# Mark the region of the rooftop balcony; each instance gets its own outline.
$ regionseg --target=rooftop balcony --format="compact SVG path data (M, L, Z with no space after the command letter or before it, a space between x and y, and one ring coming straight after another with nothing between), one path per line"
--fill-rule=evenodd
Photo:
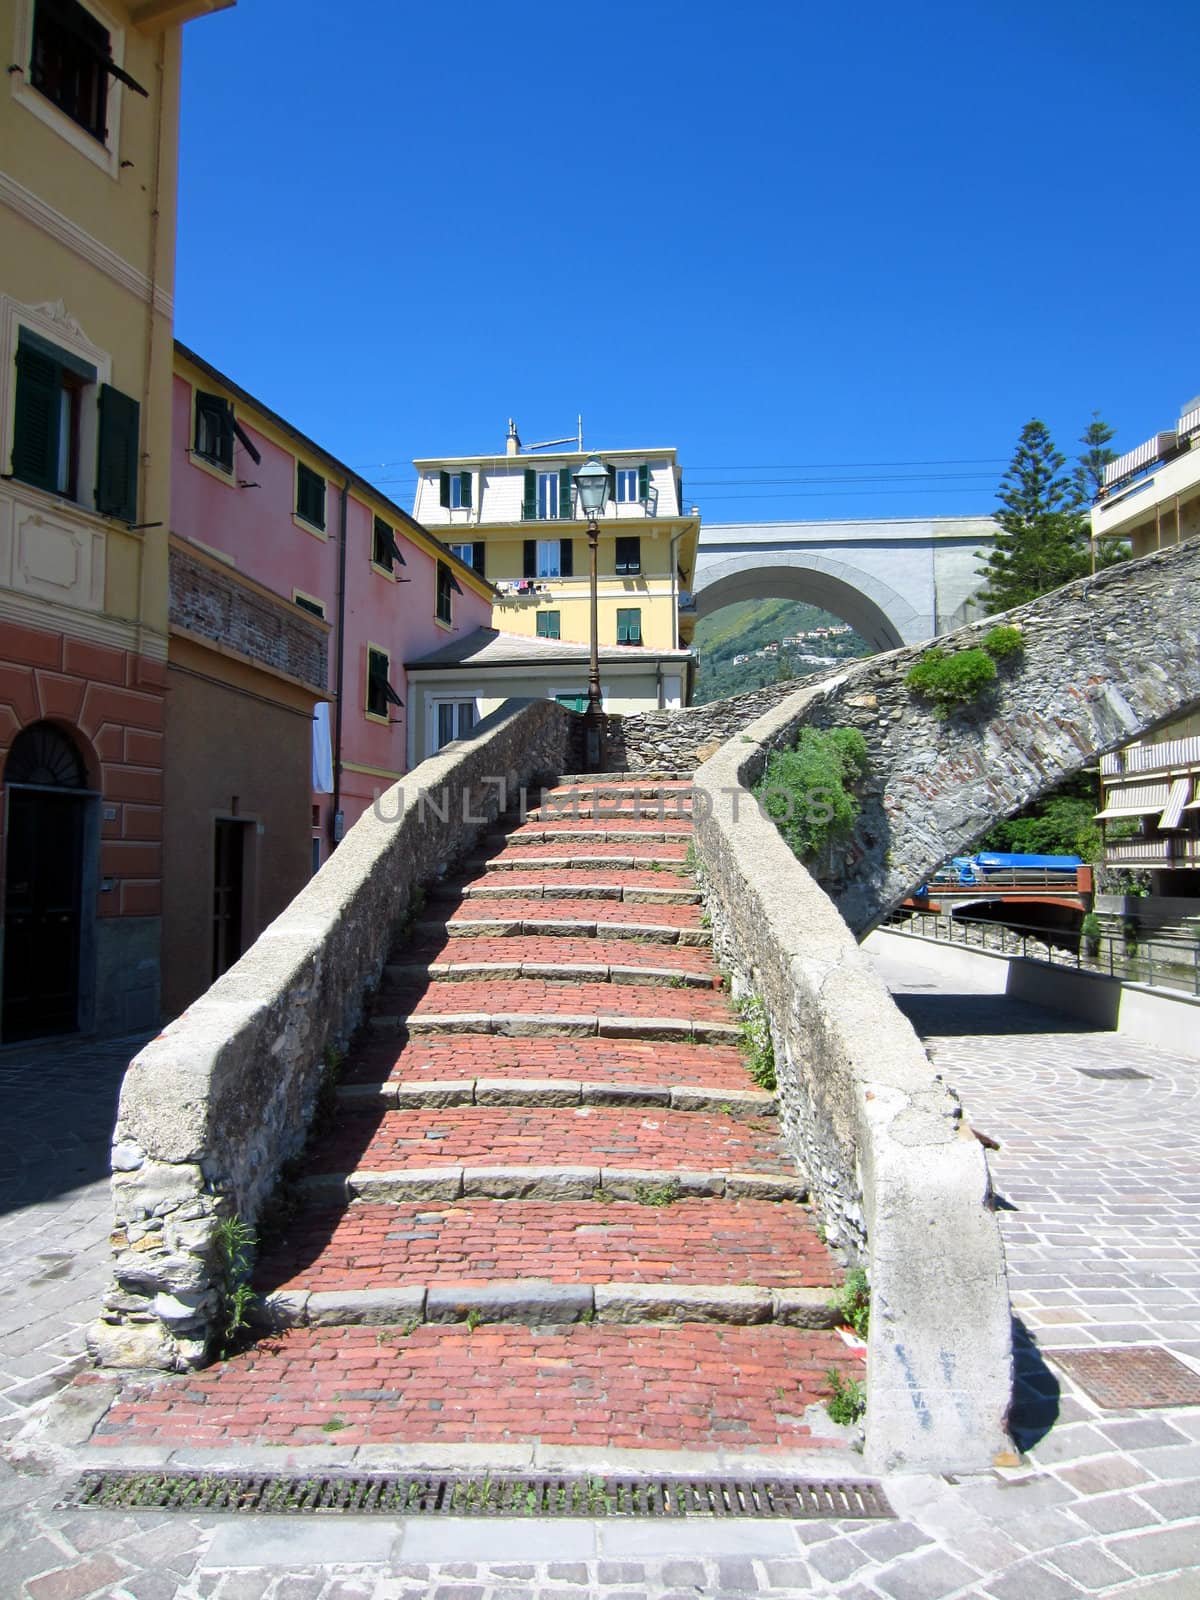
M1161 510L1174 514L1178 505L1200 495L1200 404L1194 405L1180 417L1176 428L1162 432L1108 464L1104 471L1104 488L1092 511L1092 527L1095 537L1122 537L1151 522Z

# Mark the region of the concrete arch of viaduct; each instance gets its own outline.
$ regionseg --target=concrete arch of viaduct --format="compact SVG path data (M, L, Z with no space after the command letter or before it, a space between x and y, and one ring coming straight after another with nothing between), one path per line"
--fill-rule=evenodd
M784 599L814 604L843 619L879 652L922 641L930 635L930 618L921 615L891 586L859 567L821 555L790 551L778 555L762 553L703 564L694 593L697 619L702 619L727 605L747 600Z

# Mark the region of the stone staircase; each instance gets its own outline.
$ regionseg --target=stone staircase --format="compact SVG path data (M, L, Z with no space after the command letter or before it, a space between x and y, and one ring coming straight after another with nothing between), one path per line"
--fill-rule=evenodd
M831 1366L861 1377L862 1365L831 1326L830 1294L839 1274L807 1207L804 1180L779 1144L773 1097L753 1086L739 1051L739 1025L715 963L688 857L690 784L667 774L562 779L537 808L487 838L456 879L439 886L387 968L368 1023L343 1071L333 1121L313 1143L292 1195L294 1208L263 1245L256 1276L271 1330L250 1350L196 1375L125 1388L95 1442L430 1444L513 1444L773 1452L819 1445L807 1409L822 1404Z

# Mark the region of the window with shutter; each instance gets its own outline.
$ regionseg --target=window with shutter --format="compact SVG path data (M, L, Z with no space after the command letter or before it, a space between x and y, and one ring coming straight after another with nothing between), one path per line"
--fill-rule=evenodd
M648 464L643 464L637 469L638 479L638 501L647 502L650 496L650 469Z
M618 608L617 613L617 644L640 645L642 641L641 628L641 616L639 608Z
M561 612L557 610L546 610L537 612L536 619L536 635L540 637L556 640L560 638L560 626Z
M538 541L526 538L523 542L523 578L532 579L538 577Z
M194 453L227 472L231 472L233 465L233 434L231 408L228 401L221 396L197 390L195 400Z
M567 467L562 467L559 473L559 517L570 518L572 514L572 482L571 469Z
M558 472L549 471L537 473L537 515L540 520L550 520L557 519L559 515L560 478Z
M80 439L83 428L84 401L97 379L96 368L67 349L63 349L24 326L18 336L11 473L16 478L54 494L77 499L92 489L92 482L81 483Z
M459 474L459 505L466 510L472 507L472 475L468 470Z
M524 472L522 514L522 520L536 520L538 511L538 476L534 468L526 468ZM531 572L526 576L533 576Z
M296 513L299 518L322 531L325 527L325 505L326 483L324 478L301 462L297 462L297 486Z
M559 578L562 574L561 566L563 541L557 540L536 541L536 563L535 572L531 575L539 578Z
M436 576L436 616L439 621L449 626L452 622L452 593L458 588L450 568L445 562L438 561Z
M615 539L615 574L624 576L641 574L640 550L640 536L620 536Z
M486 541L474 541L469 565L481 576L485 576L486 560Z
M116 517L130 524L137 522L137 497L140 407L137 401L108 385L101 385L99 397L99 434L95 498L97 509L101 514Z
M565 578L574 576L573 556L574 542L569 538L565 538L559 541L560 547L559 561L560 567L560 575Z
M444 508L450 508L450 474L444 470L439 472L439 504Z
M293 592L293 602L302 609L319 618L324 619L326 615L324 602L298 591Z
M373 522L372 563L388 572L392 572L395 565L407 565L397 545L393 527L384 519L375 515Z
M35 0L30 75L31 85L74 122L103 144L107 137L107 100L109 72L111 65L111 34L78 0Z
M390 659L387 652L368 645L366 709L369 715L390 720L389 706L403 707L403 702L390 683Z

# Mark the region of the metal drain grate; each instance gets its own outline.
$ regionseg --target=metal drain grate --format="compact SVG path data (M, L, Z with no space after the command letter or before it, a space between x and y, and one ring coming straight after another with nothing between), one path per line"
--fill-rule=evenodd
M612 1517L890 1518L895 1515L878 1485L870 1481L611 1476L384 1474L168 1473L98 1470L85 1472L62 1503L64 1508L149 1509L290 1514L334 1513L463 1516Z
M1045 1352L1047 1359L1064 1370L1104 1409L1147 1408L1200 1405L1200 1376L1162 1346L1118 1346L1077 1349L1052 1349Z

